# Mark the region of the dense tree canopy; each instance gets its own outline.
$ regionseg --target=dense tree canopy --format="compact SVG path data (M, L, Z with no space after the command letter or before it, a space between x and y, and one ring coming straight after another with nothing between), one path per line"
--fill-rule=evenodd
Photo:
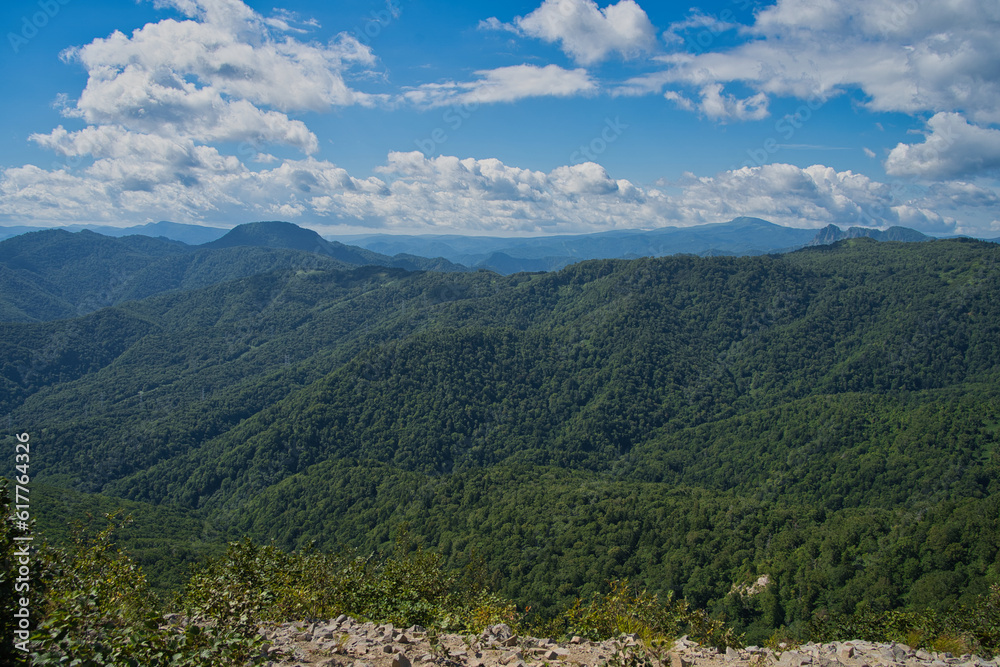
M79 494L77 504L133 502L150 516L175 516L169 535L136 535L156 586L174 586L181 575L163 563L183 563L204 555L213 541L250 535L292 549L315 541L322 549L384 549L402 524L456 569L482 558L499 591L546 614L623 576L687 599L760 638L779 626L801 627L817 612L950 605L979 595L1000 579L997 548L1000 305L997 245L963 240L902 244L857 239L780 256L587 261L546 274L422 273L382 267L280 266L246 277L119 304L77 319L1 325L0 404L10 424L46 444L36 470L40 482ZM747 587L766 573L771 583L753 594ZM55 515L42 528L58 535Z

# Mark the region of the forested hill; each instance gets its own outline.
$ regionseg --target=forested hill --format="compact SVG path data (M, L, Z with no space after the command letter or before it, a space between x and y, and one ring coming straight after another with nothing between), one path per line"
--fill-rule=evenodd
M464 271L468 269L440 258L432 259L401 254L391 257L357 247L326 241L314 232L286 222L261 222L239 225L217 240L197 247L166 239L137 235L115 238L85 230L76 233L55 229L33 232L0 241L0 321L45 321L85 315L106 306L176 290L192 289L279 270L309 270L371 265L417 270Z
M533 609L552 610L621 576L687 597L760 637L778 626L805 623L814 612L945 604L982 592L1000 577L998 561L1000 378L1000 247L961 239L902 245L858 238L778 256L586 261L548 274L418 273L383 267L284 270L126 303L72 321L0 325L0 410L12 428L35 432L45 451L31 462L42 482L188 512L203 526L197 538L253 535L292 548L315 540L321 548L382 548L401 525L443 554L454 568L482 558L500 589ZM773 583L754 596L740 591L764 572ZM149 558L179 550L147 541Z

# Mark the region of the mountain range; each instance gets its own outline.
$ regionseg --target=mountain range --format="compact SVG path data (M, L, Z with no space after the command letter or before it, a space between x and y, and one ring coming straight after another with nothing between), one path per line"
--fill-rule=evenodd
M507 275L515 272L556 270L585 259L630 258L688 253L702 256L729 255L739 256L785 252L809 245L863 236L884 240L921 241L930 238L916 231L898 227L882 231L870 228L852 227L845 232L832 224L820 231L779 226L757 218L736 218L731 222L683 228L667 227L650 231L625 230L591 234L525 238L516 238L432 235L373 235L349 236L327 239L312 231L284 222L256 222L237 226L231 230L167 222L160 222L126 228L78 225L49 232L85 232L119 239L135 236L177 241L203 250L242 247L275 248L314 253L352 265L377 265L419 270L455 271L485 269ZM24 227L0 228L0 240L43 230ZM17 244L0 245L0 260L18 254ZM55 243L56 236L35 237L31 244ZM126 252L136 252L137 242L126 242ZM114 301L98 301L106 305Z
M170 588L204 550L247 535L288 549L385 550L401 532L437 551L455 573L476 566L503 594L538 613L550 613L626 577L657 593L682 596L761 642L779 628L804 627L816 612L936 607L967 600L997 583L1000 551L1000 335L1000 247L964 238L908 243L854 237L782 254L587 260L546 273L443 272L374 265L359 266L310 250L265 247L292 242L340 252L280 223L241 228L219 246L194 248L162 239L41 231L2 242L6 304L24 319L38 294L54 294L48 309L90 308L89 313L0 324L0 417L40 445L30 464L41 495L39 531L55 540L81 511L123 505L139 517L130 542L161 588ZM772 583L756 595L743 593L765 573Z
M0 242L0 321L36 321L57 319L85 314L106 306L174 290L190 289L280 269L311 270L321 268L373 265L416 270L462 271L467 269L443 259L431 259L401 254L393 257L325 240L314 232L285 222L257 222L238 226L220 238L198 247L160 237L133 235L115 238L84 230L74 233L56 228L19 235Z

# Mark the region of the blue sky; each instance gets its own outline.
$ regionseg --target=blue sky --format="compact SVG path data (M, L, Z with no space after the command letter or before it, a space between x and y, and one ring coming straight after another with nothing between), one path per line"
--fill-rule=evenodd
M330 234L362 231L528 235L703 224L749 214L794 227L906 225L930 233L1000 236L997 169L1000 165L1000 8L994 0L727 0L690 5L640 1L542 0L482 4L413 0L344 2L204 0L111 1L101 0L13 0L0 7L3 129L0 139L0 224L52 225L94 223L126 226L162 220L227 226L260 219L285 219Z

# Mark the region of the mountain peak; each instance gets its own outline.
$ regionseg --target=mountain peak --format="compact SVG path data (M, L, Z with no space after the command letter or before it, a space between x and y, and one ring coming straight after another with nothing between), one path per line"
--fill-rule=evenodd
M202 246L208 248L220 248L240 246L252 246L290 249L329 254L329 243L317 233L289 222L279 221L257 221L236 226L222 237Z
M870 238L877 241L920 242L932 239L916 230L899 226L894 226L884 230L872 228L853 226L845 231L832 223L817 232L810 245L827 245L844 239L863 238Z

